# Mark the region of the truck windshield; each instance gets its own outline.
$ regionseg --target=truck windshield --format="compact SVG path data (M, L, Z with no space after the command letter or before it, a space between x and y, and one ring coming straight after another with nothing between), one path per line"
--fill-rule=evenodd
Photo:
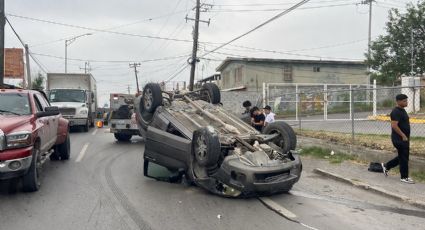
M61 90L51 90L49 94L49 98L50 102L78 102L85 103L85 91L83 90L78 90L65 89Z
M0 94L0 114L5 115L27 115L31 114L31 112L28 98L27 94L15 93L7 93L3 94Z

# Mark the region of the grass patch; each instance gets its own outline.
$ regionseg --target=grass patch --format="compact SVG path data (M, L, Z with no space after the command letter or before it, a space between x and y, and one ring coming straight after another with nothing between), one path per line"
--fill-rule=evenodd
M410 173L412 178L416 181L421 182L425 182L425 172L423 171L414 171Z
M346 145L355 145L377 150L396 151L391 141L390 135L359 134L355 135L354 143L352 143L352 138L351 134L347 133L343 133L324 131L300 130L295 129L297 135L319 139L325 140L336 143ZM418 156L425 157L425 137L411 137L410 144L410 154Z
M339 152L334 152L332 155L332 150L326 149L319 147L306 147L308 148L303 148L300 154L303 155L311 156L316 158L325 159L329 161L330 163L334 164L338 164L344 162L342 161L350 160L354 160L357 158L353 156Z

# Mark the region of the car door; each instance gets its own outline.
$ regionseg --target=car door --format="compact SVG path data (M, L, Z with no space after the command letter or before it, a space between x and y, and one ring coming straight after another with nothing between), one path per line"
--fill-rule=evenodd
M59 115L55 115L51 116L47 116L49 132L49 145L52 146L53 146L57 139L57 135L59 120ZM45 97L44 97L40 94L36 94L36 96L40 102L43 108L43 111L45 111L45 108L50 106L49 102L47 101Z
M49 151L50 144L49 146L50 140L50 136L49 117L38 117L36 121L38 127L38 136L40 140L40 151L45 153L48 149ZM44 111L41 103L37 96L34 93L33 98L35 106L35 113Z

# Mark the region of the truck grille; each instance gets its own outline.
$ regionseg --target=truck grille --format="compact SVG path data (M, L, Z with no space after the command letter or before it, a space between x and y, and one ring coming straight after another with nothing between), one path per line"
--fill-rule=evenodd
M264 183L268 183L282 179L286 178L290 175L290 171L288 170L284 171L271 173L261 173L255 174L255 178L256 182Z
M71 116L75 115L76 111L76 109L74 108L59 108L60 113L63 115L67 116Z

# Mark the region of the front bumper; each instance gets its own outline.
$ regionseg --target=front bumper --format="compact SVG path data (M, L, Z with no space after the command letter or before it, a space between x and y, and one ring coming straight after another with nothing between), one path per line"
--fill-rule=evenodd
M243 164L237 157L227 157L224 161L221 166L215 174L211 175L215 180L229 187L241 192L240 196L246 197L268 195L285 192L288 192L299 179L301 175L302 168L302 164L299 156L294 154L294 160L288 162L278 166L262 167L254 167ZM223 191L217 191L216 186L211 187L212 183L206 183L203 187L207 186L207 189L217 194L223 195Z
M9 179L19 177L25 174L28 170L31 164L32 160L32 155L30 155L30 156L22 158L3 161L0 161L0 180ZM17 168L16 165L20 165Z
M66 117L65 115L64 119L65 118L69 121L69 125L72 126L85 126L87 123L88 118L80 118Z

